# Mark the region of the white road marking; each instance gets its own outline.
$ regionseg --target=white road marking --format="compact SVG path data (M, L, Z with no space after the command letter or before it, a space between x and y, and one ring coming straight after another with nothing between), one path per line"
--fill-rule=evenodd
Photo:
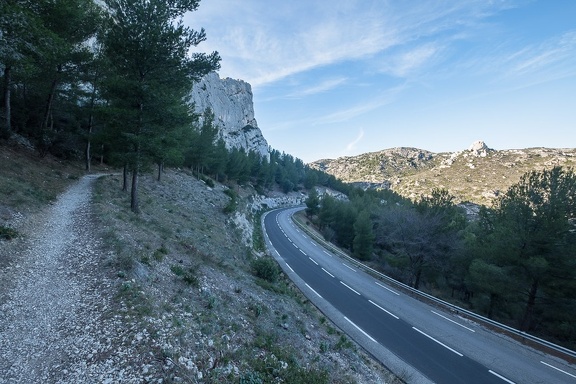
M431 312L455 324L472 332L474 332L476 331L472 329L465 326L442 315L432 310Z
M315 260L310 257L309 258L314 264L318 265L318 264Z
M311 241L311 244L316 247L317 247L317 244Z
M329 253L325 251L323 251L325 254L331 257L333 256Z
M296 244L291 241L292 245L296 248L299 249L299 248Z
M275 249L276 254L279 256L280 256L279 252Z
M323 267L322 269L323 271L327 273L327 274L333 278L336 276L333 275L325 269Z
M341 280L340 283L358 295L362 295L360 293L352 288L343 282Z
M411 327L415 330L428 338L432 340L451 351L461 357L464 355L455 350L451 348L434 338L420 330L414 327Z
M489 370L489 374L490 373L511 384L515 384L516 383L512 381L497 373L491 370Z
M368 338L374 342L376 342L376 340L369 335L363 330L350 320L346 317L344 315L344 319L346 320L358 330L362 333Z
M400 294L389 288L377 282L375 282L376 284L385 289L393 293L394 294L399 296Z
M323 297L319 294L312 288L306 283L305 284L306 286L319 297L321 298Z
M301 253L305 255L306 256L308 255L301 249L299 249Z
M398 317L392 313L382 307L370 300L369 301L370 303L377 307L391 316L397 319L399 319L399 317Z
M569 376L576 378L576 375L571 374L560 369L545 362L541 361L540 362L545 365L561 372Z
M344 263L342 263L344 266L355 272L356 272L356 270Z
M294 273L295 273L293 269L292 269L288 263L285 263L288 268Z

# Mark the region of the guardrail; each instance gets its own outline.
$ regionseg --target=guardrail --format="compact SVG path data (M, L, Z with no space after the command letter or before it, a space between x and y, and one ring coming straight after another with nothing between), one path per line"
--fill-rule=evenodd
M293 222L317 241L325 246L357 267L388 282L409 292L414 295L425 299L450 310L486 324L492 327L512 335L524 342L529 341L534 344L548 348L548 350L553 351L556 356L564 358L568 357L570 363L576 363L576 351L561 346L506 325L480 315L420 291L379 272L367 266L343 252L331 243L326 241L317 234L313 232L306 225L293 218L294 212L289 215Z

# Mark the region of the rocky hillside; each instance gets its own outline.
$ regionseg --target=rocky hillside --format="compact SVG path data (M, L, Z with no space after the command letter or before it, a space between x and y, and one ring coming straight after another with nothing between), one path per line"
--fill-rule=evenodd
M151 175L142 175L140 189L142 214L136 215L129 210L129 194L121 191L122 178L118 172L101 168L96 171L107 174L94 181L92 202L82 212L91 219L80 232L96 239L89 261L84 252L64 255L59 259L74 258L68 264L51 266L26 259L30 240L38 236L38 218L62 203L53 204L57 195L82 179L81 164L64 164L48 156L44 158L0 146L0 189L6 198L0 202L0 229L9 229L17 235L14 239L0 241L0 305L16 300L21 293L32 294L27 290L12 287L20 280L39 282L36 271L42 272L42 278L52 278L52 269L62 275L83 277L77 286L105 283L105 289L90 289L94 296L75 295L80 302L62 309L83 315L66 317L66 328L50 337L66 334L65 339L51 340L47 347L49 356L71 355L71 359L59 359L57 363L37 365L34 375L23 372L33 350L11 343L15 354L0 353L0 384L3 377L49 377L44 382L74 383L81 382L101 382L256 383L261 382L308 383L393 383L400 382L353 343L316 309L284 275L279 274L272 281L256 277L252 262L257 258L275 263L271 257L252 249L253 224L258 208L293 203L296 198L278 193L259 197L251 188L236 188L238 205L234 213L223 213L231 200L227 187L216 182L212 188L185 170L167 170L161 183ZM22 319L29 327L17 330L24 340L38 340L24 331L42 329L32 319L44 319L43 306L34 309L34 318ZM20 314L18 303L27 302L25 296L8 307ZM50 289L59 284L45 284L47 296L58 297ZM55 241L55 234L40 237ZM94 309L91 317L83 313L90 308ZM0 324L0 334L9 327ZM27 268L27 262L38 266L33 269ZM76 265L90 262L89 268ZM80 215L61 215L64 219Z
M243 148L248 151L254 151L264 156L268 155L268 144L257 124L254 113L253 102L253 96L250 84L241 80L236 80L228 78L221 79L216 72L211 72L194 85L191 93L191 97L197 113L202 114L206 108L210 107L215 116L215 124L219 130L219 136L224 139L228 149L235 148Z
M557 165L572 167L576 166L576 149L529 148L525 149L497 150L490 149L483 141L474 142L467 150L449 153L436 153L414 148L396 148L349 157L319 160L309 164L314 168L323 170L347 182L356 183L365 188L389 188L406 197L415 198L423 194L427 194L434 188L445 188L460 201L467 201L479 204L490 205L497 196L519 180L520 176L531 170L549 168Z

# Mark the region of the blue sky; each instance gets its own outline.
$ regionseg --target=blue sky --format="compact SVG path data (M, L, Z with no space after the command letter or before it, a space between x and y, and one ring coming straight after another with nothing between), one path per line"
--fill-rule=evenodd
M197 47L202 52L218 51L222 58L220 76L244 80L252 84L256 120L270 146L308 161L354 155L400 146L421 148L436 152L464 150L476 140L484 140L490 148L506 149L542 146L559 148L576 147L576 0L285 0L201 0L199 10L187 16L185 23L195 29L206 28L207 40Z

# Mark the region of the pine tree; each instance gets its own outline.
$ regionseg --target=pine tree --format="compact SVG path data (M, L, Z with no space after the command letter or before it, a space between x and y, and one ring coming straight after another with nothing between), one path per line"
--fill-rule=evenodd
M354 256L361 260L370 260L373 249L373 244L375 237L373 231L373 225L368 212L363 210L358 216L354 224L354 228L353 251Z
M131 208L134 212L139 212L138 193L138 174L142 166L151 161L162 151L161 135L168 137L177 134L183 125L192 124L185 97L189 92L193 81L218 68L220 58L216 52L208 55L197 53L190 56L189 49L206 39L204 30L195 31L183 25L182 17L186 12L196 10L200 0L175 0L171 1L157 0L106 0L109 13L107 31L104 38L104 51L114 70L106 85L106 92L115 113L112 124L126 140L126 146L123 150L125 159L132 173Z

